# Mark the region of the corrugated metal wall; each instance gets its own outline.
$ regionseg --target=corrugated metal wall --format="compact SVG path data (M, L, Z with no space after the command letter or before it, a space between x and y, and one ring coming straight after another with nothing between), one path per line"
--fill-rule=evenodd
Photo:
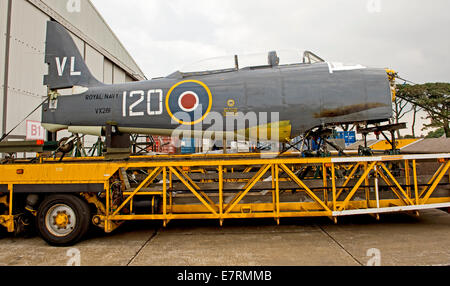
M43 83L43 76L48 73L48 68L44 61L45 53L46 23L51 17L71 29L71 34L80 52L84 56L88 66L93 74L98 80L109 84L126 82L145 78L142 72L120 42L88 0L81 0L81 9L80 13L67 11L67 0L13 0L11 25L9 78L8 82L6 130L1 130L2 134L7 132L17 124L45 99L47 90ZM0 82L2 86L0 93L0 129L2 125L3 111L3 88L4 84L7 14L8 0L0 0ZM22 123L11 135L16 139L26 136L26 124ZM40 121L42 117L39 110L28 119L31 120ZM63 131L58 137L67 136Z
M85 54L85 42L83 41L78 37L72 33L70 33L75 43L79 50L82 57L84 58Z
M114 66L113 71L113 82L116 83L122 83L126 82L125 79L126 79L126 75L124 71L118 67L116 66Z
M7 10L8 0L0 0L0 87L1 85L0 92L0 131L2 135L4 133L3 128L3 96L4 80L5 58L6 31L7 17Z
M46 15L24 0L13 0L12 4L10 50L9 63L8 98L7 111L7 130L10 130L42 102L47 94L47 90L43 83L42 75L46 74L48 69L44 61L45 53L45 43L46 29L46 23L49 19ZM26 135L26 124L21 124L12 135L21 136ZM41 117L40 113L36 112L28 120L40 121Z
M90 46L86 44L85 49L85 60L89 69L94 77L100 81L103 81L104 60L104 56L95 50Z
M113 82L113 63L107 59L104 60L103 77L103 82L106 84L112 84Z

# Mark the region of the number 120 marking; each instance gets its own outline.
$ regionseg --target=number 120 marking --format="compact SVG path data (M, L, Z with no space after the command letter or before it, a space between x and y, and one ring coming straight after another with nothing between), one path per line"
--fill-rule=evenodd
M126 116L135 117L144 116L146 112L142 111L135 111L137 106L138 106L145 101L145 92L141 90L135 91L130 92L129 97L126 91L123 94L123 117L128 117ZM147 107L146 111L149 116L161 115L163 112L163 91L160 89L156 90L149 90L147 93L147 97L146 104L147 102ZM159 102L159 110L152 110L152 95L157 95ZM139 98L127 108L127 97L132 98Z

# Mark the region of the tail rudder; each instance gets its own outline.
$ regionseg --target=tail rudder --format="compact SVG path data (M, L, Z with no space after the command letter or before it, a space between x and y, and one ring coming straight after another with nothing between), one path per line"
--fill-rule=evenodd
M71 88L76 86L87 87L102 85L90 72L74 41L67 30L63 26L56 22L48 20L47 25L46 48L45 61L49 67L48 75L44 75L44 85L47 85L50 90Z

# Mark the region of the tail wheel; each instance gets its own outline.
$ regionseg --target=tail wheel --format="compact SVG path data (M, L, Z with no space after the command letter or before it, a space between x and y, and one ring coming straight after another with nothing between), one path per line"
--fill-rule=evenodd
M59 151L65 154L70 153L74 148L74 144L73 140L69 140L72 139L67 137L62 139L58 142L58 147Z
M90 210L88 204L77 197L72 195L53 195L46 198L39 207L36 221L38 230L42 238L51 245L56 246L70 246L76 244L86 233L90 224Z

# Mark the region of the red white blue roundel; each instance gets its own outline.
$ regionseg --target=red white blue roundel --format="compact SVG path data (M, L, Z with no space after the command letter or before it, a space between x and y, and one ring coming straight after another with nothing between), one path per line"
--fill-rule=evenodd
M185 92L179 96L178 103L178 107L185 112L192 112L196 110L200 104L200 101L198 96L195 92L191 91L187 91Z
M190 80L192 81L183 81L172 87L166 99L166 106L170 116L176 121L180 123L180 124L191 125L195 124L203 120L210 111L212 106L212 98L210 90L206 85L199 81Z

